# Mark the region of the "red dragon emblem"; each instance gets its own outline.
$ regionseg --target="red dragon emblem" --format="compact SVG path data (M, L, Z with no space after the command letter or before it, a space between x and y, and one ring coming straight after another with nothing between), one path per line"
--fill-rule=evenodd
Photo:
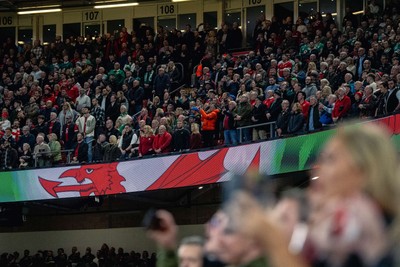
M109 164L97 164L80 166L80 168L70 169L62 173L59 177L59 179L66 178L73 178L77 181L78 185L62 185L63 182L53 181L47 180L39 176L39 181L42 186L48 193L54 197L58 197L58 193L65 192L79 192L81 196L88 196L94 193L94 195L100 195L124 193L126 190L120 183L126 179L118 173L117 167L118 163L117 162ZM82 183L89 181L91 183Z

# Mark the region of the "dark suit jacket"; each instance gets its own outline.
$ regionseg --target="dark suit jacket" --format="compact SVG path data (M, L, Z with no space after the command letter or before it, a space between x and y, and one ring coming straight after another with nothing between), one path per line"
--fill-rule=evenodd
M78 145L79 145L78 150L78 157L77 155L78 162L87 162L88 160L88 146L84 141L79 144L80 143L76 143L74 150L74 152L73 156L75 156L75 151Z

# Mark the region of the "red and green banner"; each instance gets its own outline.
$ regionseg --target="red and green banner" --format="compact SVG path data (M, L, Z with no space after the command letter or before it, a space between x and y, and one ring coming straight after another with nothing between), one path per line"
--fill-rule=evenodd
M103 195L182 187L209 184L227 181L232 174L243 174L250 168L256 168L261 173L271 175L306 170L310 168L326 141L337 131L333 129L311 134L288 138L272 140L251 144L199 152L118 162L103 164L93 164L52 168L1 172L0 202L9 202ZM394 115L365 123L378 123L390 129L394 143L400 152L400 115Z

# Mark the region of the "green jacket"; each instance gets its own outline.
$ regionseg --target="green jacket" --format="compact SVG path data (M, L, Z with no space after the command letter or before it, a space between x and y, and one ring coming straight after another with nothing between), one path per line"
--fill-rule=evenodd
M236 112L237 115L241 116L241 120L235 122L237 127L247 126L251 124L252 107L250 103L246 102L242 103L240 103L237 105Z
M62 159L61 154L61 146L59 142L57 141L52 141L48 143L48 144L52 153L52 160L56 162L61 160Z

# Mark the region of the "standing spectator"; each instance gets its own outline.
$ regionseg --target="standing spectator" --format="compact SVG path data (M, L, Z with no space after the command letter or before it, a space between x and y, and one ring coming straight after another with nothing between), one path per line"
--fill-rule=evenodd
M282 106L282 110L279 115L276 121L276 131L278 136L281 137L287 134L287 130L290 116L290 102L287 100L283 100L281 106Z
M157 74L154 79L153 90L153 95L155 95L161 98L163 97L164 93L167 89L167 91L169 90L170 80L169 75L165 73L165 69L161 67L160 67Z
M238 143L237 132L234 118L236 114L235 115L236 107L237 105L235 101L229 101L228 108L229 109L223 109L222 113L224 116L223 120L224 138L224 144L227 145L237 145Z
M62 137L61 139L64 145L65 150L69 150L73 148L74 147L74 143L76 140L76 135L78 131L78 128L76 124L74 123L73 122L72 117L71 115L67 115L66 118L66 122L63 127L62 132Z
M19 138L17 145L18 152L21 153L23 150L23 144L28 143L30 147L34 147L35 143L35 137L34 135L30 133L29 126L25 125L22 129L22 134Z
M320 114L318 102L315 96L310 96L310 105L308 114L309 114L306 121L306 131L313 131L318 130L323 127L320 121Z
M76 99L75 103L76 109L80 113L83 107L87 107L90 108L91 104L91 102L90 97L86 94L86 90L83 88L78 84L79 90L79 95Z
M256 101L252 111L252 115L251 120L253 124L260 124L265 123L267 122L266 111L267 113L267 108L265 104L263 104L263 100L264 100L262 96L257 96ZM263 140L267 138L267 134L265 128L267 126L263 125L265 126L258 126L253 128L253 141L259 140Z
M152 128L148 125L145 125L143 128L143 132L140 137L139 148L139 157L143 157L142 156L154 154L153 145L154 140L155 136L154 136Z
M92 162L92 143L94 139L94 132L96 124L96 120L89 112L89 108L87 107L83 107L82 110L82 116L81 116L77 119L76 124L78 127L78 131L83 135L85 143L88 145L88 158L86 162Z
M198 149L202 147L202 137L199 129L199 125L196 123L192 123L191 126L190 147L191 150L196 149Z
M273 99L274 99L270 106L267 110L266 113L266 117L268 121L276 121L281 111L282 106L281 105L281 104L283 100L281 96L281 92L279 89L275 89L277 90L274 90Z
M245 94L241 96L240 97L239 103L236 109L236 113L234 119L236 121L236 125L238 128L241 127L249 126L251 123L251 117L252 107L249 101L247 94ZM239 140L239 142L248 142L252 140L251 128L245 128L241 130L242 132L242 136L240 133L240 130L238 130Z
M346 118L351 108L351 102L350 98L346 95L346 91L347 90L342 87L341 87L337 90L338 92L338 98L333 109L332 114L332 118L334 123L338 122Z
M204 147L210 147L214 146L214 135L215 133L218 116L219 110L217 109L216 108L214 104L208 104L208 103L204 105L204 109L200 109L201 118L202 124L202 134L204 141Z
M321 103L319 104L319 108L321 111L320 117L320 121L323 127L324 126L329 125L333 123L332 114L333 109L337 99L337 96L333 94L328 95L328 99L327 103Z
M398 87L396 86L395 81L391 79L391 80L388 81L388 94L385 101L386 103L386 114L391 114L400 110L400 91Z
M88 145L84 140L84 136L82 133L78 133L77 136L77 141L75 144L72 161L71 163L84 163L88 162Z
M153 148L154 152L157 154L165 153L170 151L170 147L172 139L172 137L170 133L168 133L166 128L164 125L160 125L159 129L159 133L154 137Z
M135 79L133 82L133 86L131 90L129 92L128 96L130 104L130 112L134 114L136 114L140 112L143 106L143 101L145 98L145 92L143 88L143 87L140 86L140 81L139 79Z
M107 139L109 139L111 135L115 135L118 138L120 135L119 131L115 128L112 120L110 119L109 118L106 122L105 132L106 138Z
M109 143L106 141L106 137L103 133L98 135L96 142L93 147L93 162L100 162L103 160L104 156L104 147Z
M306 98L306 94L302 91L301 91L297 93L297 102L301 105L302 109L302 113L303 113L305 119L309 118L308 117L309 108L310 104L305 98Z
M34 151L33 156L36 162L35 166L42 167L46 167L51 165L51 160L50 162L51 155L51 151L49 145L44 142L44 135L40 134L36 137L36 146L34 147Z
M11 127L11 123L8 118L9 117L9 113L7 109L5 108L3 108L1 116L0 124L2 132L3 130L3 133L6 129Z
M60 123L61 129L63 129L63 127L66 123L67 121L67 117L74 118L77 116L77 112L75 110L71 108L71 106L69 102L64 102L62 105L62 109L59 113L58 116L58 120Z
M106 119L110 119L115 123L117 119L120 114L120 105L117 103L116 98L116 97L113 93L110 98L110 103L108 106L105 111Z
M288 124L287 133L290 134L300 134L304 133L304 129L303 131L304 125L304 116L302 112L302 108L300 104L301 103L294 103L292 107L292 112L289 119Z
M40 40L35 40L34 43L34 45L32 49L31 50L32 53L36 59L40 59L42 57L43 53L43 48L40 43Z
M242 32L237 22L233 22L232 27L232 29L228 32L227 41L227 48L230 49L237 49L241 47L242 45L243 37Z
M49 121L46 125L47 126L46 133L47 134L55 133L57 135L57 139L59 139L61 132L61 125L59 121L57 119L57 115L55 112L51 112L50 116L50 120Z
M18 158L18 154L17 150L12 147L11 146L10 142L6 140L1 144L0 159L0 168L3 170L8 170L13 169L18 167L18 162L19 162Z
M364 90L364 94L365 94L361 101L361 103L357 106L360 110L360 117L363 118L370 118L374 116L376 116L375 115L377 100L376 96L373 94L373 90L370 86L366 86Z
M176 125L176 129L172 135L172 147L174 152L179 152L188 150L190 147L190 134L188 130L183 127L183 121L179 120L178 120Z
M305 80L305 86L302 90L306 95L306 99L308 102L310 98L313 94L315 97L316 91L317 93L317 88L315 84L315 83L312 82L312 79L309 75Z
M48 135L49 142L48 144L50 148L51 152L51 157L52 165L55 166L59 165L60 164L62 159L61 152L61 146L55 133L51 133L49 134Z
M91 115L95 118L96 122L95 131L95 137L104 132L105 130L104 125L105 127L105 112L99 104L99 102L97 98L93 98L92 100L92 104Z

